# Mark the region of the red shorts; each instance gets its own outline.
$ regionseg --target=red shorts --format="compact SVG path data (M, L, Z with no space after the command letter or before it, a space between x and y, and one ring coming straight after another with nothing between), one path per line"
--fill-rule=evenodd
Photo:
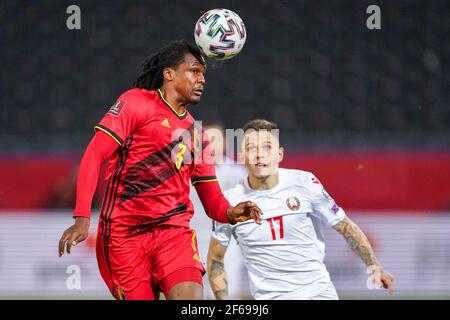
M130 238L114 237L107 237L98 233L96 249L98 265L101 275L114 297L118 299L143 300L158 300L160 291L167 297L171 288L178 283L188 281L196 282L203 286L202 277L206 272L200 260L195 231L185 227L175 227L169 226L155 229L145 233Z

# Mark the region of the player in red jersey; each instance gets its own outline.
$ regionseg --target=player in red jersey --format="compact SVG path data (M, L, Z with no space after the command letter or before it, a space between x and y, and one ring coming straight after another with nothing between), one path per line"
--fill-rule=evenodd
M195 232L190 229L189 222L194 212L189 196L190 181L195 186L207 214L213 219L223 223L234 223L251 219L260 222L261 211L253 202L242 202L233 208L223 196L215 175L212 155L206 138L187 110L188 105L198 103L204 91L206 64L199 50L182 39L171 43L143 62L142 71L135 84L136 88L124 92L95 127L96 133L87 147L80 165L77 184L77 199L74 213L75 223L63 233L59 243L59 256L71 251L71 247L86 239L88 234L91 205L102 162L109 160L107 170L107 186L99 220L97 242L97 258L101 275L114 297L118 299L158 299L160 291L169 299L203 299L202 278L205 271L198 254Z

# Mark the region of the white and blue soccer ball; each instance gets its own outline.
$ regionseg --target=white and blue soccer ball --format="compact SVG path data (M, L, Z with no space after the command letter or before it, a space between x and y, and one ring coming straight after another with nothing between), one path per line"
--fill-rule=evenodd
M220 8L222 9L213 9L206 12L199 18L195 26L194 35L196 44L199 48L207 57L218 60L224 60L229 59L237 55L242 49L246 40L246 31L244 23L240 17L234 12L230 10Z

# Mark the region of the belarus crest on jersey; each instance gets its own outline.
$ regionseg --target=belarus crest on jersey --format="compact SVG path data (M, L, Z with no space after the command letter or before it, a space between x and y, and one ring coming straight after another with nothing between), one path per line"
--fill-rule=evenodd
M300 207L300 200L296 197L290 197L286 199L286 204L290 210L295 211L299 209Z

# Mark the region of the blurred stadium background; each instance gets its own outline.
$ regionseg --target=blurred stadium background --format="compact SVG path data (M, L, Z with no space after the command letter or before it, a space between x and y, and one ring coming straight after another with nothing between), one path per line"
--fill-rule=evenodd
M395 298L450 298L450 1L376 1L381 8L382 30L366 29L366 9L372 1L188 1L55 1L45 0L30 2L2 1L0 7L0 298L67 298L110 299L98 272L94 252L97 215L92 218L90 239L76 248L74 254L57 259L57 242L63 230L71 224L77 165L98 121L120 93L132 85L139 65L146 56L168 42L181 38L193 41L194 24L201 14L211 8L225 7L238 13L246 24L248 36L243 52L228 62L209 62L206 92L200 105L192 107L191 114L205 122L221 122L228 128L237 128L251 118L266 118L280 123L281 138L288 151L283 167L298 168L314 172L337 201L370 237L380 261L395 277ZM327 255L326 263L339 294L343 299L386 298L386 292L366 289L366 269L335 231L326 230ZM248 298L247 281L238 249L232 246L226 260L232 298ZM202 259L206 258L210 221L198 212L192 225L197 229ZM66 7L76 3L81 9L81 30L66 29ZM81 271L81 289L67 289L68 267L78 265ZM101 185L94 203L97 214L102 194ZM205 296L213 298L206 285Z

